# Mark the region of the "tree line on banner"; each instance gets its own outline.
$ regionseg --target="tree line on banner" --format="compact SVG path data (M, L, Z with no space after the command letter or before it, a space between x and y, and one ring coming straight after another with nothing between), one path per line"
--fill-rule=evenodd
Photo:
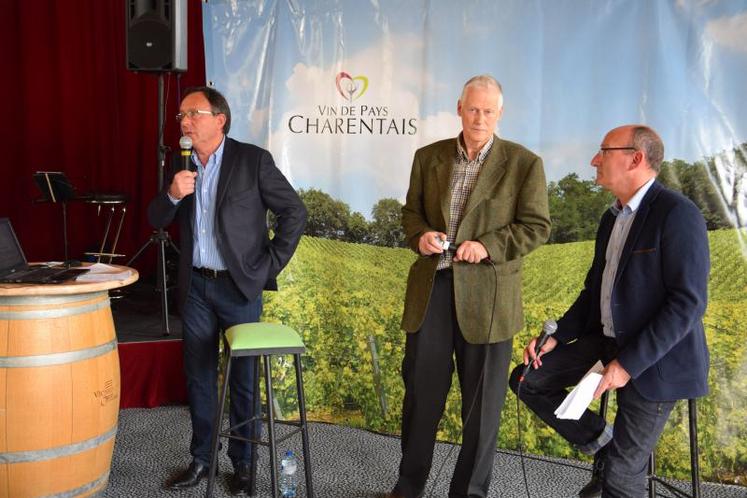
M693 163L676 159L663 162L658 180L668 187L681 192L693 201L700 209L706 221L708 230L744 225L747 220L738 220L739 193L747 189L747 143L734 149ZM372 207L370 222L360 212L352 211L347 204L318 189L299 189L299 195L308 209L308 218L305 235L349 242L389 247L405 247L404 236L401 225L401 204L397 199L383 198ZM601 215L613 201L612 195L601 188L592 180L583 180L575 173L570 173L560 180L548 183L548 192L552 229L548 243L565 243L594 239ZM736 179L723 190L720 194L714 184L715 180L725 177Z

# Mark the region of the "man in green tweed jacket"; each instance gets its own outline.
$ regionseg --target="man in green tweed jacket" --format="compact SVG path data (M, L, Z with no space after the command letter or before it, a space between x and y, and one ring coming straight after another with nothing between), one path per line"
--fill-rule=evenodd
M493 135L503 110L502 87L492 76L482 75L468 80L456 107L464 128L458 138L439 141L416 151L402 221L408 245L420 255L409 272L402 328L408 332L402 370L405 387L402 428L402 455L398 480L390 497L422 497L430 470L437 427L443 411L456 360L462 396L463 441L450 486L449 497L487 497L502 407L505 396L513 336L522 328L521 275L522 257L547 240L550 230L546 182L541 158L521 146Z

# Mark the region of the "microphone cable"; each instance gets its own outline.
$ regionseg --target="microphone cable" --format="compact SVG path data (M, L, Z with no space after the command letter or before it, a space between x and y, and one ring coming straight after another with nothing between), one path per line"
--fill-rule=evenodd
M472 415L478 396L481 392L479 388L482 385L487 367L488 355L486 351L483 359L483 363L475 392L471 401L469 409L462 425L462 444L464 440L464 432ZM495 310L495 305L497 297L498 274L496 265L488 256L476 264L489 264L493 267L494 275L494 293L490 323L487 332L484 345L489 345L490 333L492 328ZM456 446L453 443L438 469L431 484L431 489L427 496L432 497L435 486L438 481L445 464L450 458ZM444 250L455 252L459 246L455 245Z
M520 400L521 388L526 376L532 371L532 362L531 360L519 378L516 395L517 415L517 444L520 458L523 480L527 498L531 498L525 464L525 459L523 449L523 436L521 424L520 407L521 403ZM537 357L540 353L540 351L547 341L557 330L557 323L553 320L548 320L543 323L543 331L535 344L535 353Z
M517 388L516 399L517 427L517 443L520 459L523 480L527 498L531 498L531 496L528 484L528 479L525 466L525 459L523 449L523 439L521 422L520 409L521 402L520 397L521 389L524 379L523 375L519 381Z

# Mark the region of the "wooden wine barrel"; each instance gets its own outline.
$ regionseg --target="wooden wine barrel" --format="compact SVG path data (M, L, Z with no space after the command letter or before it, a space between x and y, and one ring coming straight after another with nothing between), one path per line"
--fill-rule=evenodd
M123 282L114 285L92 284L56 286L0 286L0 496L8 498L93 495L105 488L108 482L116 432L119 406L120 376L116 339L107 291L95 290L127 285ZM53 288L54 295L42 295L44 288Z

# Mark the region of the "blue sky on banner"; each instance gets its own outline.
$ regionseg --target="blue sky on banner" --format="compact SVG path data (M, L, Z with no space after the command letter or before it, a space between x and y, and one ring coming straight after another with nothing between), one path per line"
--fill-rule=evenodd
M504 86L505 110L498 134L528 147L543 156L548 180L557 180L574 171L584 180L594 177L589 162L605 132L620 123L645 122L660 130L667 149L666 158L695 161L747 141L747 2L743 0L600 1L580 0L490 0L466 2L433 1L283 0L267 1L211 0L204 6L204 31L208 80L226 94L234 114L231 136L269 148L281 168L298 188L321 188L368 217L374 202L385 197L404 198L414 149L435 140L455 136L460 128L455 106L464 80L477 73L492 73Z

